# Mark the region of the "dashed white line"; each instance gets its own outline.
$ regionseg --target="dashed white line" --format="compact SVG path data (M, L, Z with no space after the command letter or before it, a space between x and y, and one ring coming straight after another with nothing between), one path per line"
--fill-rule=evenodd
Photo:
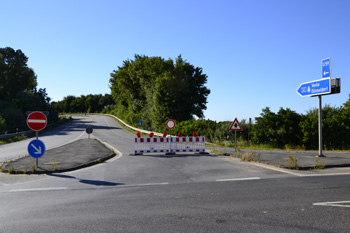
M129 185L124 185L124 187L128 187L143 186L150 186L165 185L169 185L169 184L168 182L164 182L162 183L149 183L139 184L131 185L133 184Z
M11 192L28 192L45 191L54 191L65 190L68 188L66 187L49 187L45 188L39 188L23 189L13 189L9 191Z
M259 180L262 178L258 177L249 177L247 178L239 178L223 179L219 179L215 181L220 182L235 181L240 181L255 180Z
M341 207L350 208L350 201L339 201L335 202L327 202L317 203L313 203L313 205L318 206L326 206Z

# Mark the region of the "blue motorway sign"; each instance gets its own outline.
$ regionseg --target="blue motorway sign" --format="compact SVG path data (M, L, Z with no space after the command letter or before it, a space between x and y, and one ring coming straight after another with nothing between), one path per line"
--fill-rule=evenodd
M43 142L41 140L35 139L30 142L28 146L28 153L34 158L40 158L45 152L45 146Z
M330 78L326 78L324 79L316 80L304 83L303 83L298 87L297 92L300 96L304 97L309 96L314 96L318 95L329 94L331 91L331 80Z
M331 76L331 60L330 58L326 58L326 59L321 60L321 64L322 78L330 78Z

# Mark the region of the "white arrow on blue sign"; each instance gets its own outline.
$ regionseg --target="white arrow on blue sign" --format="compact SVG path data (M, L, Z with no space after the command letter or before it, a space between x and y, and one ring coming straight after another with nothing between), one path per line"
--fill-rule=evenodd
M45 146L43 142L41 140L35 139L30 142L28 146L28 153L34 158L40 158L45 152Z
M321 59L321 64L322 78L331 78L331 60L330 58L326 58L322 60Z
M298 87L297 92L300 96L304 97L309 96L314 96L318 95L329 94L331 91L331 80L330 78L326 78L324 79L316 80L304 83L303 83Z

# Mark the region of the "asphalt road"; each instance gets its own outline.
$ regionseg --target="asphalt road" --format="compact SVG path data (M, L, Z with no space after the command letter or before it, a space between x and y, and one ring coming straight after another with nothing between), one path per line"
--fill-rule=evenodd
M71 172L49 175L0 175L0 232L219 232L348 232L350 228L350 199L349 168L333 169L320 173L293 172L266 166L258 166L254 164L219 156L186 154L171 156L148 155L140 156L129 156L133 148L133 140L134 136L124 131L112 118L93 115L89 117L77 118L69 124L47 134L45 141L50 147L58 146L81 137L87 137L84 131L87 125L91 124L94 129L93 135L117 149L123 155L98 165ZM21 152L28 142L19 142L6 147L0 146L0 154L16 156L15 150Z

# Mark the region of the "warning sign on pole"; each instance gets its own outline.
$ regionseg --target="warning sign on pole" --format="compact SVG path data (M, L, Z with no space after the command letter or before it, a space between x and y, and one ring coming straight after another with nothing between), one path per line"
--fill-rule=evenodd
M243 130L240 124L237 119L236 117L234 121L232 124L229 129L229 130L238 131L243 131Z

